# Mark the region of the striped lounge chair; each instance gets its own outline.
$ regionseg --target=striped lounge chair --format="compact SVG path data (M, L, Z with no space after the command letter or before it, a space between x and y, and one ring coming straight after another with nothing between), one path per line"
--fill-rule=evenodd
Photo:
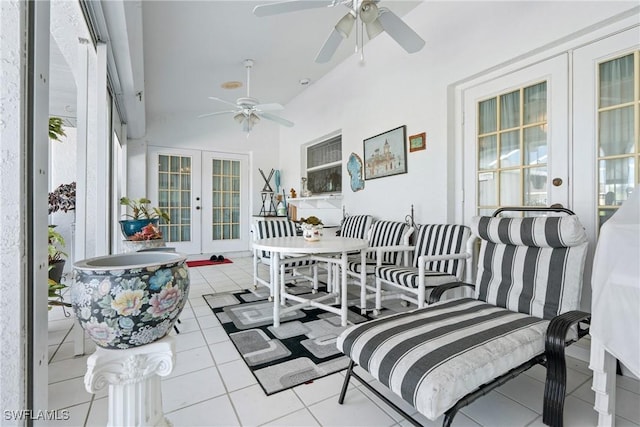
M270 301L273 296L273 273L272 268L281 268L281 276L281 287L288 281L301 279L310 281L313 285L314 294L318 288L318 278L316 262L309 257L287 256L282 258L279 266L272 266L272 260L270 252L254 249L253 260L254 286L257 290L258 285L262 285L267 286L270 290ZM270 220L258 221L252 225L252 232L254 241L265 238L283 237L296 236L296 226L295 222L285 219L280 219L276 220ZM270 273L269 280L262 279L258 273L258 267L260 263L270 266ZM302 269L308 270L308 274L302 273Z
M411 226L404 222L379 220L381 221L375 221L369 231L368 236L369 247L361 252L361 254L350 256L347 265L347 274L350 279L355 279L356 283L360 285L360 305L362 314L366 313L367 302L367 289L375 291L375 288L367 285L367 277L372 276L376 268L378 255L381 259L381 265L390 266L397 266L401 264L408 264L407 255L409 251L402 252L395 250L398 246L409 247L409 240L414 230Z
M475 217L472 222L473 233L481 239L481 245L475 285L461 284L475 287L475 298L462 298L435 302L427 307L360 324L345 331L338 339L337 347L351 359L339 402L343 404L349 379L353 376L405 416L413 425L421 425L352 371L356 363L429 419L435 420L444 414L443 425L448 426L459 409L538 363L545 364L547 368L542 420L549 425L561 425L566 387L565 346L588 333L582 327L589 319L590 314L579 311L583 272L588 245L584 229L575 215L519 218ZM436 301L444 290L455 285L450 284L434 289L429 300Z
M419 225L415 240L415 244L411 247L399 247L388 249L399 251L413 250L413 260L410 266L382 265L383 258L379 258L380 264L375 269L374 273L376 281L376 313L381 309L383 287L390 287L401 291L395 295L415 304L420 308L425 305L427 291L441 284L465 280L464 273L471 270L473 244L476 239L472 237L468 226L452 224L438 225ZM393 296L386 293L385 298Z

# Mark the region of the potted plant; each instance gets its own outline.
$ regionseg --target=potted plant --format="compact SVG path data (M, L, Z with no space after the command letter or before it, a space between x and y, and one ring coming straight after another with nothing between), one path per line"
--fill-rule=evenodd
M48 254L49 278L58 283L60 283L65 262L65 259L67 255L63 250L65 246L65 241L62 235L54 230L55 226L48 226Z
M144 227L151 223L157 226L160 218L161 218L168 222L171 221L169 215L165 212L156 207L151 207L148 205L152 202L145 197L134 199L125 196L120 199L120 204L128 206L131 210L132 214L126 214L130 219L121 220L120 222L122 233L128 240L137 233L141 231Z
M49 193L48 210L49 214L60 211L67 212L71 210L75 210L76 194L76 181L69 184L61 184L53 191Z
M322 235L323 225L321 220L315 216L311 216L307 218L301 218L299 222L301 226L303 237L308 241L319 241Z

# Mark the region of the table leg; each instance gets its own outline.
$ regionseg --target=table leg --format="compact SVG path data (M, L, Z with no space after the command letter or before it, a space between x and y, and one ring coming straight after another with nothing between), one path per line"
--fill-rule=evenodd
M348 256L347 252L342 252L340 263L341 275L341 313L341 326L347 326L347 262Z
M595 393L595 399L594 408L598 413L598 426L602 427L615 426L616 369L616 358L609 354L598 338L591 337L591 343L590 368L593 372L592 389Z
M279 315L280 313L280 270L279 268L280 256L279 252L274 251L272 254L272 262L271 267L273 271L272 275L273 281L271 284L273 295L273 327L279 327L280 323Z

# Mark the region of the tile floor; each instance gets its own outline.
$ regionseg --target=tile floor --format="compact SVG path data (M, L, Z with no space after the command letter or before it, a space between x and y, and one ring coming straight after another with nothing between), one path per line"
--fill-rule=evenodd
M181 316L180 334L175 335L177 354L175 368L162 382L163 403L166 416L176 426L410 426L408 422L353 380L344 405L338 405L337 399L344 376L343 372L266 397L201 296L207 293L229 291L252 287L252 266L250 257L233 258L232 264L192 268L190 298ZM106 392L93 395L85 391L83 380L88 355L96 348L86 339L87 356L73 357L73 320L64 317L61 307L50 310L49 335L49 409L69 409L69 419L53 425L92 426L106 426L108 401ZM454 419L454 426L542 426L542 400L545 370L537 366L462 410ZM569 359L568 395L565 406L565 426L596 426L597 416L593 409L594 395L591 389L591 374L585 361ZM640 426L640 382L624 377L617 377L617 426ZM418 417L427 426L441 425L441 419L434 422ZM404 408L410 413L416 412L404 403Z

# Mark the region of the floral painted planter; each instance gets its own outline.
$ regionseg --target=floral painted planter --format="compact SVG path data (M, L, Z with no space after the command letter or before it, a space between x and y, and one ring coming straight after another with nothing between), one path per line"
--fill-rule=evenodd
M81 326L98 346L109 349L126 349L151 343L164 337L171 329L178 318L188 298L189 286L189 275L185 256L169 252L141 252L137 253L104 256L80 261L74 264L74 282L71 288L71 301L77 318Z

